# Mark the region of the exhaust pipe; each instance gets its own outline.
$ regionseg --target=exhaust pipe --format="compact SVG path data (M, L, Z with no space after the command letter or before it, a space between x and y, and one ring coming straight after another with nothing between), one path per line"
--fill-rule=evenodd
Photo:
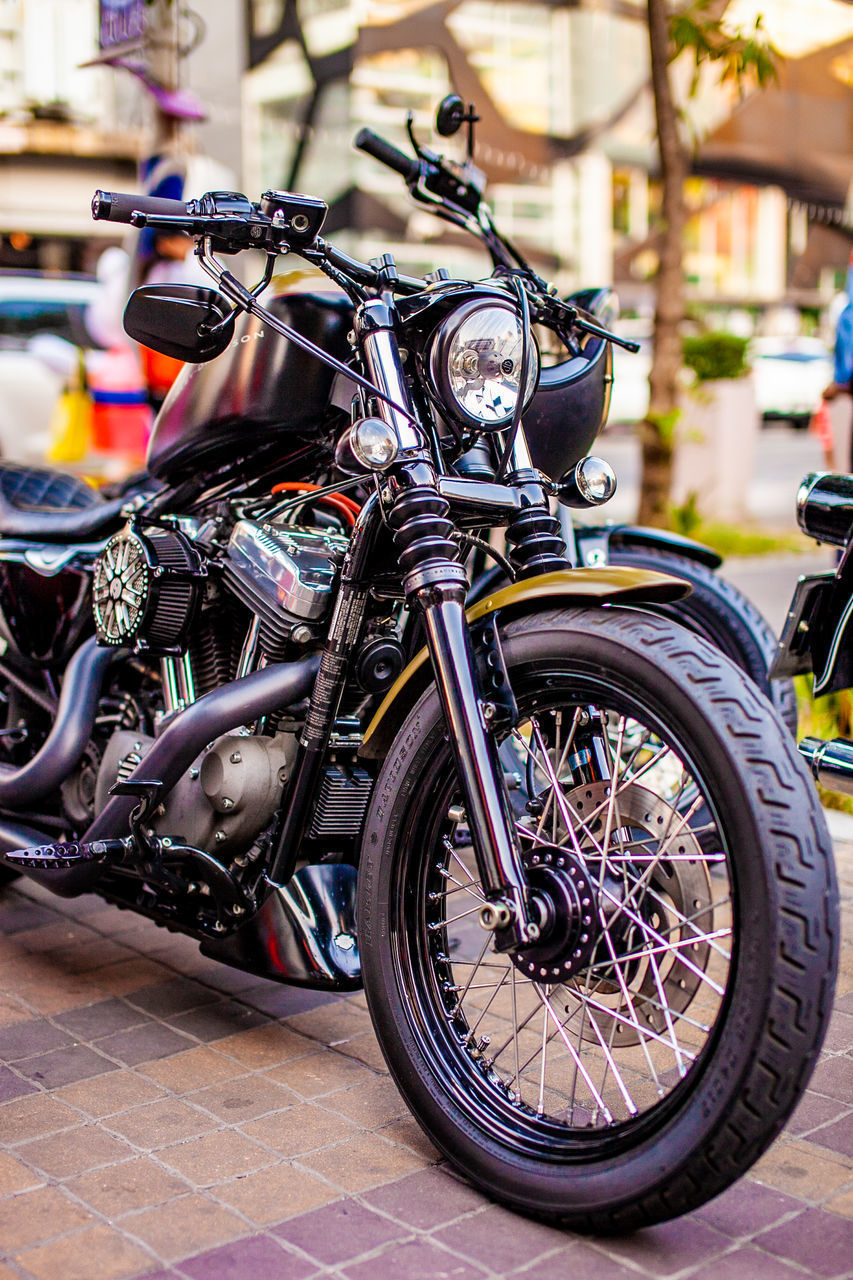
M80 761L92 733L104 676L107 668L122 651L100 647L93 636L77 650L69 663L63 683L54 725L43 746L31 760L17 769L4 765L0 767L0 805L13 809L28 808L56 791Z
M308 696L313 688L320 662L318 654L294 662L271 665L208 693L173 718L127 782L157 779L163 783L160 799L170 791L207 744L227 732L255 720L269 711L286 707ZM139 801L134 796L114 795L74 847L54 846L50 852L31 847L44 845L44 836L18 843L17 848L23 852L30 845L33 857L14 860L0 856L3 862L61 896L76 896L91 889L105 866L105 849L92 850L91 846L120 840L128 834L130 814Z
M812 737L807 737L800 742L798 749L807 762L816 781L829 789L853 795L853 742L842 738L827 741Z

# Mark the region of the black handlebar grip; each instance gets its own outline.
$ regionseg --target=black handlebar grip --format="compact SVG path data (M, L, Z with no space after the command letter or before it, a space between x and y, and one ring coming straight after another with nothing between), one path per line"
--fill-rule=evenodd
M183 201L144 195L109 192L97 190L92 201L92 215L95 220L108 220L116 222L130 223L133 213L138 212L153 215L187 218L188 214L187 204Z
M401 175L407 183L416 182L420 172L420 166L418 161L407 155L392 144L368 128L362 128L356 136L354 143L355 147L363 151Z

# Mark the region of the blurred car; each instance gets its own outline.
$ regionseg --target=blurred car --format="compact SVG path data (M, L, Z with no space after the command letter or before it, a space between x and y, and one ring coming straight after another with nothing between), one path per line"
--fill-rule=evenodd
M833 380L833 355L818 337L757 337L750 341L748 358L753 370L757 405L764 423L785 422L796 428L806 428L820 403L823 389ZM614 348L614 382L609 421L613 423L635 423L643 419L648 409L652 338L650 321L627 320L617 324L617 332L640 343L641 349L637 355Z
M833 379L833 357L820 338L800 336L795 338L759 337L751 341L749 357L754 371L757 404L764 422L786 422L798 429L807 428L814 413L820 404L823 390Z
M86 313L100 286L95 279L81 276L56 276L3 272L0 276L0 453L6 459L29 463L43 460L48 442L51 417L65 382L76 348L90 350L99 347L86 325ZM51 347L58 354L56 359L45 358Z

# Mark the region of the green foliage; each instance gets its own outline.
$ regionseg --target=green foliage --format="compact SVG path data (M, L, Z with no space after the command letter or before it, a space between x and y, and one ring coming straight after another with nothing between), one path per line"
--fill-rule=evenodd
M758 16L750 32L727 27L724 20L708 14L710 0L695 0L670 16L671 61L686 52L693 58L694 72L690 91L691 97L697 92L702 66L713 64L719 70L719 83L731 83L741 95L751 83L762 88L778 77L777 66L781 55L765 35L762 18Z
M671 446L674 445L676 428L682 415L682 409L677 407L670 411L663 413L655 413L650 410L647 414L645 420L656 434L660 440Z
M750 371L746 360L748 340L737 335L721 331L712 331L707 333L684 338L682 344L684 364L693 371L698 382L742 377Z
M813 548L814 543L797 532L778 532L754 526L734 525L714 521L704 522L696 506L696 495L691 493L683 505L671 507L669 515L669 526L673 531L707 545L724 558L732 556L750 556L785 553L804 553Z

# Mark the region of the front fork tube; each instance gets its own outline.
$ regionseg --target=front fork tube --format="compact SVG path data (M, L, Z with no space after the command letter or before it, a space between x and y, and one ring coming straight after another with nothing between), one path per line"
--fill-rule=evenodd
M493 704L481 701L476 684L474 657L470 641L462 593L440 589L430 591L421 604L433 668L465 800L466 812L487 907L480 921L494 931L498 950L509 950L534 942L540 933L532 912L515 834L514 820L503 781L503 773L487 718Z

